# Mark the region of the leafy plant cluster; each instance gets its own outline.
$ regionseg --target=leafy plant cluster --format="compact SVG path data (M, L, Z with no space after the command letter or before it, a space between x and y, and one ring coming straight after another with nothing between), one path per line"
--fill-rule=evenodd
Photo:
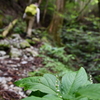
M69 69L69 66L72 66L70 62L69 64L69 60L71 62L72 59L75 59L74 55L67 55L64 49L64 47L54 47L49 44L45 43L40 49L40 53L39 57L42 57L43 59L43 64L42 62L43 66L43 67L38 69L38 71L33 72L29 75L44 75L42 74L49 72L47 73L52 73L56 74L64 71L67 69Z
M59 72L63 71L67 68L68 70L69 66L68 68L69 65L71 69L71 63L68 62L70 61L71 62L72 59L75 59L74 55L69 54L71 55L69 55L65 52L64 47L54 47L49 44L47 44L45 43L40 49L40 53L41 55L40 56L44 58L44 62L43 62L46 68L52 68L50 69L54 72Z
M86 73L84 69L85 68L79 68L81 69L75 72L67 70L67 72L63 75L61 79L60 80L58 76L55 76L51 74L44 74L44 76L42 77L31 77L25 78L15 82L16 85L22 87L24 87L24 90L30 90L32 91L29 97L22 99L25 100L52 100L50 99L55 100L100 100L100 84L93 84L92 81L88 80L87 74Z
M91 72L95 71L99 71L100 69L100 42L99 31L97 25L98 27L98 21L94 20L96 21L92 21L91 17L90 19L87 20L90 20L90 23L95 23L95 25L91 27L92 26L85 25L84 23L80 25L76 24L75 24L70 27L65 28L67 27L65 27L62 31L62 37L61 35L63 43L66 45L66 53L71 54L76 56L76 62L74 62L74 66L76 67L80 67L82 66L86 68L89 72L94 75L96 73L91 73ZM92 30L90 32L90 28L94 30Z
M91 17L86 17L85 20L89 22L91 22L92 25L91 30L94 30L92 29L100 31L100 26L99 28L100 24L100 21L99 23L100 19L100 18L93 15L89 16Z
M13 30L15 34L16 33L20 34L23 33L25 30L26 25L25 21L22 21L22 19L19 19L16 26L15 26Z

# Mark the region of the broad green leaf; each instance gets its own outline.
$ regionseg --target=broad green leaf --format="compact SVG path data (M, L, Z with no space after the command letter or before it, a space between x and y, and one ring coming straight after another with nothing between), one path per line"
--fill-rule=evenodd
M40 80L41 84L50 89L48 89L47 91L47 89L46 88L44 92L43 90L43 92L52 94L56 94L57 90L56 85L59 85L60 82L59 81L54 75L49 74L45 74ZM51 93L48 91L48 90L53 90L52 91ZM59 87L58 86L58 88L59 88Z
M32 97L28 97L21 100L42 100L42 98L33 96L30 96Z
M21 80L15 82L16 85L22 87L24 87L25 91L26 90L38 91L38 90L44 93L47 93L56 95L57 94L56 91L57 91L56 86L57 83L56 82L57 80L55 76L50 74L45 74L44 76L40 78L39 76L38 80L36 77L31 77L25 78Z
M100 84L91 84L86 86L85 86L79 89L78 90L77 92L80 96L89 98L90 99L96 100L100 100Z
M54 91L56 92L57 91L56 87L57 83L59 85L60 82L59 81L54 75L50 74L46 74L40 79L41 83L50 88Z
M45 98L47 100L64 100L60 97L59 97L52 95L47 95L42 98Z
M27 82L28 83L24 83L23 86L21 83L21 87L24 87L24 91L25 90L38 91L38 90L44 93L47 93L56 95L56 92L51 88L41 83Z
M85 98L81 98L80 100L88 100L88 98L86 96Z
M84 68L80 68L80 70L75 72L69 71L68 70L67 74L65 74L62 78L62 83L60 84L62 84L61 88L62 90L62 94L66 95L71 94L77 90L78 88L83 86L87 84L88 81L86 72L85 72Z
M73 99L76 100L90 100L86 97L81 97L80 95L80 97Z
M24 78L13 83L16 85L20 87L25 87L27 84L32 83L38 83L39 82L39 78L41 77L27 77L29 78Z
M48 94L42 92L38 90L39 91L33 91L28 95L31 96L42 97Z
M36 91L38 90L45 93L56 95L57 93L56 83L57 84L59 84L59 80L57 80L57 78L53 75L49 74L45 74L44 76L40 78L40 83L32 83L29 85L28 83L29 90ZM58 88L59 88L59 87L58 86Z
M30 96L32 97L28 97L21 100L63 100L61 98L55 97L53 96L40 98L41 97Z
M28 90L37 91L38 90L42 92L56 95L56 92L51 88L41 83L30 83L32 84L27 84Z

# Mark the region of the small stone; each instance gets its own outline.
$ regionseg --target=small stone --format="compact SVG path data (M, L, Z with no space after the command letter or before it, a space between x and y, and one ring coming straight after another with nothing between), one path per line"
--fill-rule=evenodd
M26 55L23 55L24 60L25 59L29 59L28 58Z
M0 51L0 55L1 57L6 55L6 52L4 51Z
M10 60L9 59L8 64L12 63L14 62Z
M18 91L20 92L17 93L23 97L26 97L26 95L22 92Z
M17 67L17 65L10 65L10 67Z
M4 59L9 58L9 55L4 55L6 56L0 57L0 59Z
M22 61L21 64L27 64L29 62L25 61Z
M39 53L34 50L29 48L26 48L26 51L30 53L33 57L36 57L38 54Z
M10 53L11 58L16 58L21 57L22 53L21 51L16 48L12 47Z
M2 84L6 84L6 82L7 82L5 77L0 77L0 81Z
M8 89L8 85L7 84L3 84L3 87L6 91Z
M32 91L31 90L27 90L26 93L28 96Z
M17 66L18 67L22 66L18 63Z
M14 58L12 58L12 60L16 60L19 61L21 59L18 57Z
M22 91L22 88L17 87L13 87L13 90L17 92Z
M29 56L28 61L33 61L34 59L34 57L30 57Z
M12 79L13 78L10 77L6 78L6 81L11 81Z
M12 34L12 38L15 39L21 39L20 35L18 34Z
M13 88L15 86L12 84L8 87Z
M20 45L22 49L30 47L30 44L26 41L25 40L21 42Z

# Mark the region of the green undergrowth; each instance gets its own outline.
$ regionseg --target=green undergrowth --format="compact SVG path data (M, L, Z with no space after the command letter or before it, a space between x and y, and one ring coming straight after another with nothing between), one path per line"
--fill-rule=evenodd
M66 70L66 74L65 72L60 79L59 76L55 75L57 76L50 74L44 74L44 75L40 77L38 76L25 78L17 81L16 80L15 85L16 85L20 87L23 87L25 91L28 90L32 91L31 92L30 94L27 98L21 99L24 100L52 100L50 99L55 100L100 100L100 84L93 84L93 82L91 78L89 80L87 74L84 68L81 67L78 71L74 71Z
M69 54L71 55L66 54L65 49L64 51L64 47L54 47L49 44L45 43L46 44L42 45L41 49L40 47L40 52L38 53L40 53L39 57L42 57L43 60L42 65L43 63L43 67L39 68L37 68L39 69L35 71L30 73L29 75L34 75L32 76L37 75L43 75L45 73L54 73L55 74L64 72L66 69L74 69L72 66L72 64L70 62L75 59L74 55Z
M74 63L74 67L79 68L82 66L85 68L86 68L87 71L93 75L93 77L96 77L96 82L100 82L100 77L98 73L100 70L100 35L99 37L100 33L100 26L99 28L100 24L99 21L100 19L96 17L91 16L93 17L88 18L90 17L84 19L84 22L76 24L74 24L68 27L63 27L62 34L61 33L62 40L65 46L65 50L67 54L70 54L75 55L76 58Z

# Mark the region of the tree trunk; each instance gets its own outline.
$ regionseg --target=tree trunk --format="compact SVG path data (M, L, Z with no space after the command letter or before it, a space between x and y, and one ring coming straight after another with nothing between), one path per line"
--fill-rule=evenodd
M99 14L99 18L100 16L100 0L98 0L98 5L99 13L98 11Z
M65 1L66 0L56 0L55 5L56 3L56 8L54 13L53 16L53 17L48 30L51 35L52 35L53 39L57 45L61 45L61 42L59 30L61 29L63 22L63 17L61 16L60 15L64 13Z

